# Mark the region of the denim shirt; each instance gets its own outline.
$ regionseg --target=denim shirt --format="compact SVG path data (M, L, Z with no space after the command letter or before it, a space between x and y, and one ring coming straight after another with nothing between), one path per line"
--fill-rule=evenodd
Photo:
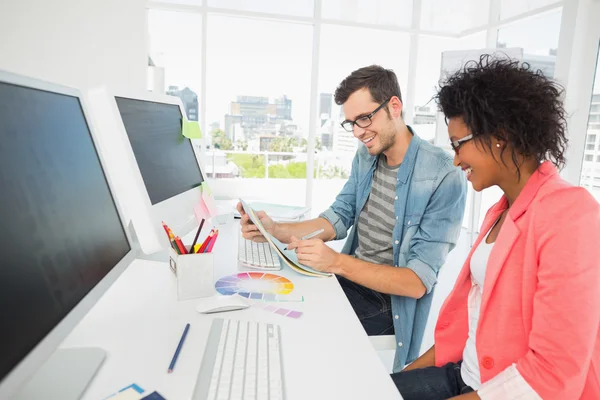
M394 207L396 220L392 238L395 267L412 269L418 276L426 288L426 294L420 299L392 295L391 300L393 320L397 345L393 370L398 373L405 365L418 357L431 304L438 273L445 261L447 255L454 247L459 236L465 207L467 188L465 176L459 168L454 167L452 157L442 149L434 146L414 135L398 172ZM369 196L374 172L377 166L377 157L370 155L364 146L357 151L353 161L350 177L330 208L320 215L333 225L337 239L344 239L352 227L342 253L353 255L358 245L357 228L359 215Z

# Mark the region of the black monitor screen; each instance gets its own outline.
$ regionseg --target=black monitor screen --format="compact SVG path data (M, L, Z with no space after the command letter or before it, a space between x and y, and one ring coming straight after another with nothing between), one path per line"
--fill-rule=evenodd
M75 97L0 82L0 355L0 380L78 304L111 270L131 250L96 151L79 99Z
M203 180L192 145L190 140L182 136L182 117L180 108L176 105L116 97L116 101L147 191L153 205L178 195L191 189L200 186Z

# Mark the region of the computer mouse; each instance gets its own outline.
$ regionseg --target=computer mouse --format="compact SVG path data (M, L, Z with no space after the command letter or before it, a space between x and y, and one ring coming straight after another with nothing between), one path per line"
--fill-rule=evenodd
M250 307L250 305L246 299L236 294L228 296L215 296L201 300L201 302L197 305L196 310L197 312L205 314L232 311L244 309Z

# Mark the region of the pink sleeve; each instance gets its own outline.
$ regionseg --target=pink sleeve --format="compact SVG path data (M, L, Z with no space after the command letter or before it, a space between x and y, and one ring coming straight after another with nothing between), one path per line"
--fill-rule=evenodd
M542 398L552 400L575 399L581 396L589 369L592 355L597 339L600 322L600 269L600 206L585 189L572 187L552 194L545 198L533 217L534 231L521 233L534 236L537 247L538 263L538 284L534 297L532 327L529 338L529 352L516 363L516 370Z
M508 399L531 400L543 400L525 380L517 370L515 363L491 379L482 384L477 393L482 400L504 400Z

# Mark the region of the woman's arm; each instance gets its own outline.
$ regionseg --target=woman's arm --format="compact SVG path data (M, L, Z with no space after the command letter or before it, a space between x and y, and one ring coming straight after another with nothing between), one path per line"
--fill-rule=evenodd
M412 363L406 367L405 367L403 371L409 371L415 369L430 367L435 365L435 344L430 349Z

